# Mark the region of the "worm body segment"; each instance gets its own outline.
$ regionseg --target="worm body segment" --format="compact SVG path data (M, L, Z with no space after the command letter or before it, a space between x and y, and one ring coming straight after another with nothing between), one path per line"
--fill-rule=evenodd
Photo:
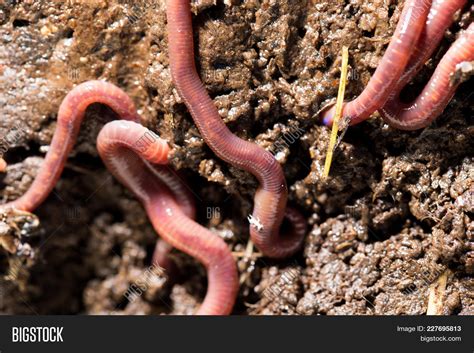
M452 22L454 14L466 4L467 0L434 0L425 23L421 19L412 18L410 23L417 25L423 23L423 30L417 42L410 43L411 48L406 47L404 59L409 55L410 59L395 85L385 87L386 91L390 93L386 100L374 100L373 109L364 113L354 108L353 103L359 100L365 101L364 94L371 85L373 81L377 81L376 75L372 77L367 87L361 95L353 101L346 104L344 108L344 116L351 117L351 124L356 124L368 118L375 110L379 110L385 122L393 127L404 130L413 130L423 128L427 126L442 113L454 94L460 82L452 82L452 75L456 72L458 65L466 61L474 61L474 49L473 24L455 41L438 65L430 80L421 93L412 103L402 103L399 97L400 92L419 70L432 54L441 40L445 32ZM334 112L334 107L323 112L323 121L330 125ZM394 68L382 66L385 56L389 55L390 45L377 71L382 67L387 73ZM410 19L403 11L401 22ZM392 41L399 41L398 32L396 32Z
M0 206L0 210L12 208L31 212L41 204L48 196L55 186L64 168L67 158L73 147L77 138L78 133L87 108L94 103L101 103L110 107L123 119L140 122L140 118L137 113L133 102L126 93L114 85L103 81L88 81L77 86L67 94L60 107L58 114L56 129L46 157L33 182L25 194L16 200Z
M150 163L166 164L168 156L168 147L165 141L157 137L146 149L136 142L150 131L141 125L127 121L114 121L105 125L98 136L97 145L99 153L105 164L115 177L135 194L138 199L142 202L155 229L168 244L196 258L206 267L208 274L208 289L204 301L196 313L200 315L222 315L231 313L238 290L238 279L236 265L232 255L224 241L216 235L192 220L180 206L174 194L161 180L152 169ZM154 153L147 153L150 149Z
M374 74L361 94L355 99L345 104L343 110L343 117L351 117L351 124L356 124L366 119L387 101L391 93L396 86L410 58L411 53L420 36L431 5L431 1L425 0L408 0L405 4L393 37L387 49ZM331 124L335 111L334 107L323 113L323 122L326 124Z
M456 70L457 66L463 62L474 61L474 24L471 24L467 30L455 42L441 60L431 78L417 98L412 103L403 103L398 99L394 99L387 103L381 110L382 115L385 121L392 126L404 130L413 130L423 128L427 126L437 117L441 114L453 96L460 82L452 82L452 75Z
M287 188L285 178L281 167L271 153L265 150L254 143L241 139L232 133L223 122L213 102L207 92L197 73L194 58L193 32L190 5L190 0L167 0L167 7L169 54L172 78L179 93L190 112L204 140L218 157L238 168L246 170L255 176L260 184L255 196L255 201L250 230L251 237L257 247L267 256L275 258L283 258L291 255L301 247L305 231L301 226L304 221L303 217L298 218L298 225L293 224L293 230L288 234L280 235L279 231L284 217L287 200ZM296 211L289 211L292 215L292 220L296 219Z

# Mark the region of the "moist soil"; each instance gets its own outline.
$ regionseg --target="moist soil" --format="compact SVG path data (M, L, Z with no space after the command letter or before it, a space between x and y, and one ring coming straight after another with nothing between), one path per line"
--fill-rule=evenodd
M404 1L386 0L307 1L303 0L193 0L193 21L198 71L227 126L237 135L274 152L285 173L289 189L289 204L303 212L309 224L303 250L288 260L276 261L263 257L249 246L247 216L251 213L257 182L254 177L221 161L206 146L172 83L169 64L164 0L118 1L92 0L17 1L0 0L0 135L8 168L0 177L3 203L18 197L27 190L41 164L55 129L58 108L65 95L78 83L98 78L117 84L133 98L146 125L173 145L172 166L184 175L197 200L198 222L225 239L237 258L241 284L234 314L374 315L395 314L419 315L427 313L429 298L442 277L448 280L438 296L438 314L474 314L474 240L473 93L464 82L442 115L427 129L408 133L388 127L376 113L370 120L348 129L336 151L329 180L321 177L331 130L319 123L317 113L337 92L342 45L350 46L350 73L345 98L357 97L369 80L392 38ZM77 142L56 189L34 215L15 213L3 214L0 224L0 312L10 314L191 314L201 302L206 290L206 273L200 263L176 250L171 253L177 267L166 279L156 277L131 301L126 293L147 273L157 237L140 203L109 174L98 156L94 141L104 123L116 117L104 106L91 106ZM437 51L404 93L405 99L415 98L456 36L472 21L473 9L468 7L459 12Z

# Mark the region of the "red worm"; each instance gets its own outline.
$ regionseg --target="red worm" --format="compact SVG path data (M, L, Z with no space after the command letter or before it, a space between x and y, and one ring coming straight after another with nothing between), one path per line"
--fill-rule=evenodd
M466 4L466 0L435 0L432 6L423 30L417 43L412 49L412 54L403 74L393 88L386 102L381 106L377 108L386 122L393 127L404 130L414 130L428 126L434 119L440 115L453 96L460 82L452 82L451 77L460 63L474 60L472 24L452 46L442 59L427 85L417 99L410 103L402 103L399 98L400 92L403 88L421 68L423 64L427 61L441 40L446 30L452 22L454 13ZM343 112L352 118L351 123L355 124L367 118L368 116L353 117L350 110L346 105ZM334 108L322 113L325 123L331 124Z
M26 193L16 200L0 206L0 211L13 208L25 211L31 212L41 204L48 196L55 186L63 170L68 156L74 145L78 135L81 123L85 115L87 107L94 103L101 103L109 106L123 119L130 120L139 122L140 118L136 111L133 101L129 98L127 94L112 84L101 81L90 81L79 85L72 90L65 98L62 103L59 110L56 129L48 152L42 165L36 177Z
M186 186L180 175L167 166L159 165L150 165L151 170L172 192L175 196L176 200L185 214L190 218L195 219L196 213L194 198L187 186Z
M467 0L434 0L427 18L424 28L418 41L413 50L413 52L403 74L399 80L395 89L391 94L391 99L399 95L400 92L405 86L418 72L431 56L434 51L438 46L446 31L452 23L454 14L466 4Z
M37 208L48 196L55 186L63 170L68 156L74 145L87 108L94 103L105 104L114 110L124 120L141 121L133 102L126 93L114 85L103 81L88 81L77 86L65 97L59 109L56 129L48 153L32 184L24 195L18 199L0 206L0 211L12 208L30 212ZM169 186L178 196L180 203L190 217L194 217L194 209L193 200L188 191L172 178L172 172L157 167L157 171L166 181ZM158 264L168 270L173 267L167 256L171 248L160 239L157 243L157 250L154 256L154 263ZM0 158L0 173L6 169L6 162Z
M206 268L208 272L208 287L206 296L197 313L201 315L222 315L231 313L238 290L238 279L236 265L231 252L223 240L191 219L181 207L172 191L162 181L157 175L150 163L167 164L169 148L166 142L158 137L143 143L144 136L152 133L144 127L133 122L121 121L114 121L105 125L99 134L97 141L98 152L108 168L117 179L135 194L138 199L142 202L155 229L168 243L182 251L198 259Z
M453 44L441 60L431 78L419 96L412 103L402 103L397 94L396 98L390 100L380 111L385 121L393 127L404 130L413 130L423 128L427 126L436 118L441 114L453 96L460 82L452 82L452 75L456 70L459 64L466 61L469 62L474 60L474 24L471 24L468 28Z
M87 108L94 103L104 104L112 108L119 117L128 121L116 121L109 124L99 136L99 152L118 178L126 185L130 186L134 193L145 203L148 199L147 210L154 225L169 243L190 254L196 254L209 269L209 283L208 294L198 313L205 314L230 314L238 290L237 271L231 254L223 240L192 221L195 211L193 200L189 192L177 178L176 174L164 166L152 166L132 152L138 153L147 161L155 163L167 163L168 146L163 140L155 138L154 134L137 123L140 119L133 102L126 93L112 84L100 81L89 81L74 88L64 99L59 109L57 125L48 153L34 181L26 193L17 200L0 206L0 211L13 208L31 212L45 200L54 187L61 174L68 156L75 142ZM171 246L163 242L159 242L154 257L155 261L169 268L166 256ZM171 211L180 217L169 217ZM123 141L119 141L120 132L123 136ZM146 171L138 168L146 165ZM133 146L126 145L133 140ZM132 168L135 161L137 169ZM147 190L153 191L147 196ZM147 178L138 180L139 176ZM195 236L185 234L193 234L196 230Z
M194 199L190 191L181 180L180 175L167 166L157 165L150 165L150 171L154 173L172 192L177 202L187 217L195 220L196 212ZM171 245L162 239L158 239L155 248L152 259L152 263L165 269L167 274L170 275L177 272L176 264L170 259L169 254L172 249Z
M255 196L253 219L250 229L251 238L257 247L267 256L275 258L281 258L288 257L301 247L306 227L304 218L295 211L290 211L287 215L293 225L291 233L280 236L279 231L284 217L287 200L287 188L285 178L281 167L271 153L253 143L239 138L230 131L219 116L217 108L208 94L197 73L194 58L193 31L190 4L190 0L167 0L168 36L170 63L173 80L179 93L190 112L204 140L217 156L236 167L248 171L256 177L260 184Z
M411 54L420 36L432 2L428 0L407 0L403 10L395 32L389 45L373 76L364 90L356 99L345 104L343 110L343 117L351 117L351 125L356 124L367 119L370 115L383 106L396 86L408 63ZM335 110L334 106L322 113L323 122L328 125L331 125Z

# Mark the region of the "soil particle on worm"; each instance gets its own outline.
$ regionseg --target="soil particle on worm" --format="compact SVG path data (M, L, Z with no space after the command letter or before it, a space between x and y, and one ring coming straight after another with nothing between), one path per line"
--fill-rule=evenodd
M323 180L322 175L330 131L318 123L316 115L320 108L337 94L341 47L348 44L351 52L347 99L355 97L366 85L382 57L400 16L404 1L244 0L201 0L192 2L198 72L228 127L240 137L256 143L272 152L283 167L289 186L289 203L304 213L310 225L302 252L282 263L266 259L249 246L247 216L251 213L257 180L219 160L205 144L172 83L168 59L165 1L156 1L4 1L0 0L0 142L8 167L2 178L1 196L4 201L15 199L29 188L53 135L59 103L75 84L92 79L104 79L119 85L133 98L145 123L173 146L172 165L182 173L195 193L199 222L226 240L236 256L242 285L234 312L241 314L363 314L425 314L431 289L442 274L449 273L443 308L443 314L474 314L474 186L472 108L472 91L462 85L442 116L425 130L407 133L391 129L375 114L369 121L348 129L336 152L329 180ZM140 204L109 175L96 155L95 138L102 125L115 114L103 106L91 107L61 180L48 200L35 212L41 224L28 227L22 215L5 214L0 220L0 310L5 313L191 314L206 293L205 270L191 258L173 250L176 272L146 280L156 236ZM469 25L473 10L460 11L435 56L403 94L410 98L417 94L458 32Z

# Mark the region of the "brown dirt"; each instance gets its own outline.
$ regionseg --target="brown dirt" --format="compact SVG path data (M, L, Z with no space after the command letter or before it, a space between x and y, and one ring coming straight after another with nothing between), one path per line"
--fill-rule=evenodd
M408 133L388 128L378 117L349 129L338 149L328 183L321 176L330 130L320 125L315 117L322 104L336 95L342 44L351 46L351 74L346 97L355 97L368 81L383 54L400 15L403 1L201 0L193 2L195 38L200 73L224 120L235 134L274 151L285 172L290 190L290 203L305 213L311 227L302 253L282 263L255 256L238 260L243 282L235 311L239 314L425 314L430 287L444 271L449 271L443 314L474 314L474 191L472 93L465 82L443 114L429 129ZM176 151L172 164L186 175L196 194L200 223L216 231L237 252L244 252L248 237L246 217L251 211L256 179L216 158L207 148L172 85L168 61L164 1L123 1L85 0L26 1L0 0L0 137L16 131L5 155L9 166L2 178L1 194L5 202L21 195L32 181L53 134L59 103L74 84L91 79L106 79L121 86L131 95L148 125L173 144ZM181 275L174 282L152 281L143 295L129 303L124 295L148 267L156 236L140 204L109 175L98 158L94 142L102 123L113 116L107 108L92 106L67 167L54 193L36 212L40 225L29 215L5 215L0 225L0 272L0 312L21 314L100 313L131 314L191 313L205 293L205 272L194 260L178 252L173 253ZM459 31L472 20L472 9L463 9L445 37L439 51L407 91L408 96L416 94ZM295 142L286 143L295 131L301 132Z

